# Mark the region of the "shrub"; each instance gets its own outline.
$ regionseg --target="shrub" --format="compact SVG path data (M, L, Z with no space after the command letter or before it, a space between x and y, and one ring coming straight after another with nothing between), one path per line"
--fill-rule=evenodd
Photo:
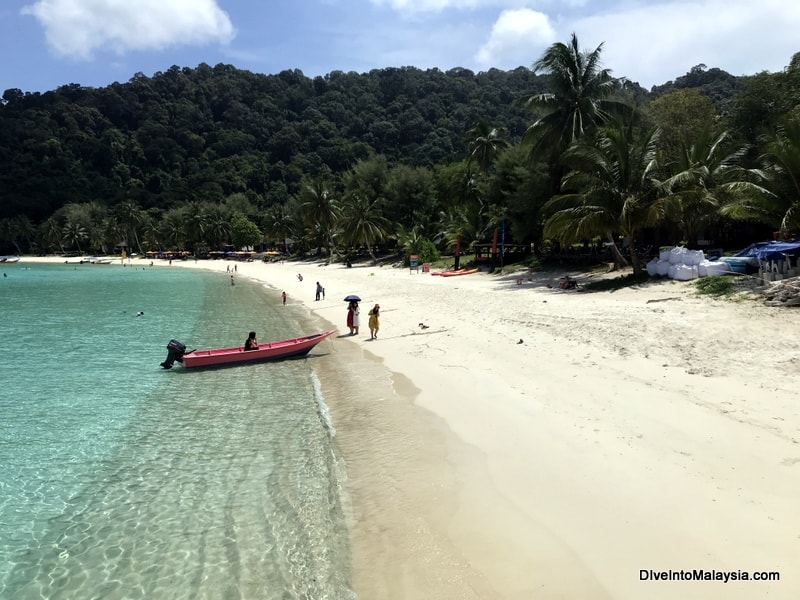
M440 260L440 254L434 243L426 239L423 239L418 242L415 254L417 254L419 264L426 263L431 263ZM403 261L405 267L409 266L409 255L405 254Z
M713 276L705 277L697 280L695 285L699 294L717 296L730 295L733 291L733 282L731 278L723 275L715 275Z

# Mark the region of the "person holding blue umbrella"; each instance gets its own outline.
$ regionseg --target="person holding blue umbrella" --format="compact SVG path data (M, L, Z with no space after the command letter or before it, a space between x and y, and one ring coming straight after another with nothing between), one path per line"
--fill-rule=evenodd
M357 296L351 295L344 299L348 301L347 318L347 325L350 331L350 336L359 334L360 318L360 312L358 302L361 300Z

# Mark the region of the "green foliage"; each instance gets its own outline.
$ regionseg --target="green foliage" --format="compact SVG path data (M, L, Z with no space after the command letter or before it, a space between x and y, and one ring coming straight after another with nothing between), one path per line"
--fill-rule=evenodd
M551 45L534 65L534 71L547 73L549 91L531 96L527 101L527 105L537 112L538 119L526 130L523 142L530 146L532 155L537 156L544 150L557 156L569 145L579 140L598 126L606 122L613 115L627 112L624 103L611 98L619 89L619 81L611 76L611 70L600 68L602 44L592 51L585 51L580 48L574 32L568 44L558 42Z
M742 79L734 76L718 68L708 68L702 63L691 68L689 72L663 85L653 87L652 92L654 97L680 90L693 89L710 99L714 104L719 113L728 113L732 97L742 89Z
M417 253L418 254L420 263L428 263L439 260L440 254L434 243L429 240L423 240Z
M760 170L746 169L742 165L747 150L745 146L733 139L729 131L717 132L710 127L699 125L681 141L679 151L670 165L671 175L662 182L662 189L666 192L657 204L661 214L677 225L681 234L692 247L696 245L700 233L719 221L721 216L758 215L757 208L770 193L760 185L766 177Z
M638 275L640 267L638 257L634 249L639 232L655 218L652 208L658 194L656 151L657 131L651 131L642 136L637 136L632 128L622 123L601 128L593 139L571 145L564 155L565 162L573 169L563 179L562 187L567 192L550 200L544 207L550 213L544 225L544 237L558 239L563 243L569 244L598 236L609 239L616 233L627 236L630 241L633 272ZM619 265L625 261L613 245L616 252L615 260Z
M761 159L768 177L767 186L774 192L774 200L767 205L766 216L772 216L772 222L778 223L782 232L800 231L800 118L790 120L783 126L778 128L775 134L770 136Z
M429 167L466 158L465 131L479 119L486 118L517 140L526 126L525 110L511 101L523 91L541 87L541 79L526 69L475 74L461 69L449 73L411 68L375 70L367 74L335 73L312 81L297 70L272 75L258 75L226 65L201 65L194 69L173 67L150 78L138 73L128 82L97 89L71 85L45 94L8 90L0 104L0 189L6 190L0 208L0 219L25 213L33 222L41 222L66 203L80 204L96 197L109 206L128 199L144 208L171 209L186 201L218 201L242 193L257 207L283 201L300 190L304 178L334 179L371 155L381 155L393 164Z
M418 224L427 229L436 214L436 202L434 181L431 171L424 167L412 167L405 165L397 165L389 174L384 189L384 196L386 200L385 214L390 221L408 227Z
M674 90L653 100L649 105L647 110L650 120L661 132L660 151L669 158L679 155L682 147L687 145L687 140L691 139L696 132L707 129L718 120L718 112L712 101L705 95L695 88Z
M237 248L251 247L261 242L263 237L262 232L256 224L243 214L237 214L231 219L230 228L231 243Z
M344 198L342 204L342 214L338 224L343 242L348 245L357 249L362 246L367 248L369 253L375 258L373 250L376 244L383 242L389 236L390 222L383 215L380 208L380 200L372 200L365 194L354 191Z
M418 226L408 230L400 226L394 237L397 241L399 250L402 252L404 265L409 266L409 256L413 254L418 256L419 263L428 262L435 262L440 258L440 254L435 244L424 236Z
M615 79L600 63L602 46L585 53L574 36L568 43L552 45L530 69L473 71L403 68L376 69L364 74L336 72L310 79L297 69L264 76L225 65L172 68L149 77L137 73L127 82L94 89L72 84L42 94L7 89L0 105L0 251L109 251L122 241L132 250L214 248L233 239L231 216L237 213L264 227L266 242L302 253L316 247L335 254L341 246L391 249L383 219L451 251L459 238L465 251L471 242L484 242L502 219L509 243L539 242L546 213L544 206L559 189L566 168L561 156L570 143L585 140L614 117L651 102L649 118L675 134L672 146L665 138L658 145L662 164L676 160L683 146L697 145L699 123L713 119L727 122L732 139L751 142L740 167L752 170L761 154L776 202L720 202L719 214L708 213L721 232L733 217L795 226L796 202L790 188L796 167L778 164L781 148L765 141L790 142L788 124L800 105L800 54L783 72L739 78L703 65L650 93L633 82ZM680 215L662 212L662 226L678 229ZM630 121L632 141L645 137L643 124ZM530 148L542 151L530 162ZM349 201L361 208L344 211Z
M488 174L489 170L497 159L501 152L510 146L510 143L505 139L503 131L496 128L491 128L486 121L482 119L470 133L472 140L468 143L469 151L468 166L474 163L484 175Z
M698 279L695 283L698 293L703 295L718 296L723 296L730 295L733 291L733 282L731 277L720 275L715 275Z

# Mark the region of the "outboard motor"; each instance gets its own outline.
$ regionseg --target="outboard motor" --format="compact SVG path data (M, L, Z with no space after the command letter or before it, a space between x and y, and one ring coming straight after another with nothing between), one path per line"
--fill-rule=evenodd
M186 346L178 340L172 339L167 345L168 353L167 358L159 365L166 369L170 369L176 360L182 363L183 356L186 351Z

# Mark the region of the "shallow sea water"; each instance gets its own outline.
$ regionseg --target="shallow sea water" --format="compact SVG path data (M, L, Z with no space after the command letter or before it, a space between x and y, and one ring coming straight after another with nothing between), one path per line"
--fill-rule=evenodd
M240 344L252 328L262 341L291 337L306 332L273 292L244 279L231 287L228 276L182 269L129 267L117 265L27 265L23 262L2 267L7 276L0 280L0 312L3 322L0 380L0 598L174 598L353 599L349 586L350 552L342 504L344 469L333 442L334 432L314 369L315 361L324 361L330 342L324 342L306 359L197 372L160 369L169 339L178 338L191 348Z

